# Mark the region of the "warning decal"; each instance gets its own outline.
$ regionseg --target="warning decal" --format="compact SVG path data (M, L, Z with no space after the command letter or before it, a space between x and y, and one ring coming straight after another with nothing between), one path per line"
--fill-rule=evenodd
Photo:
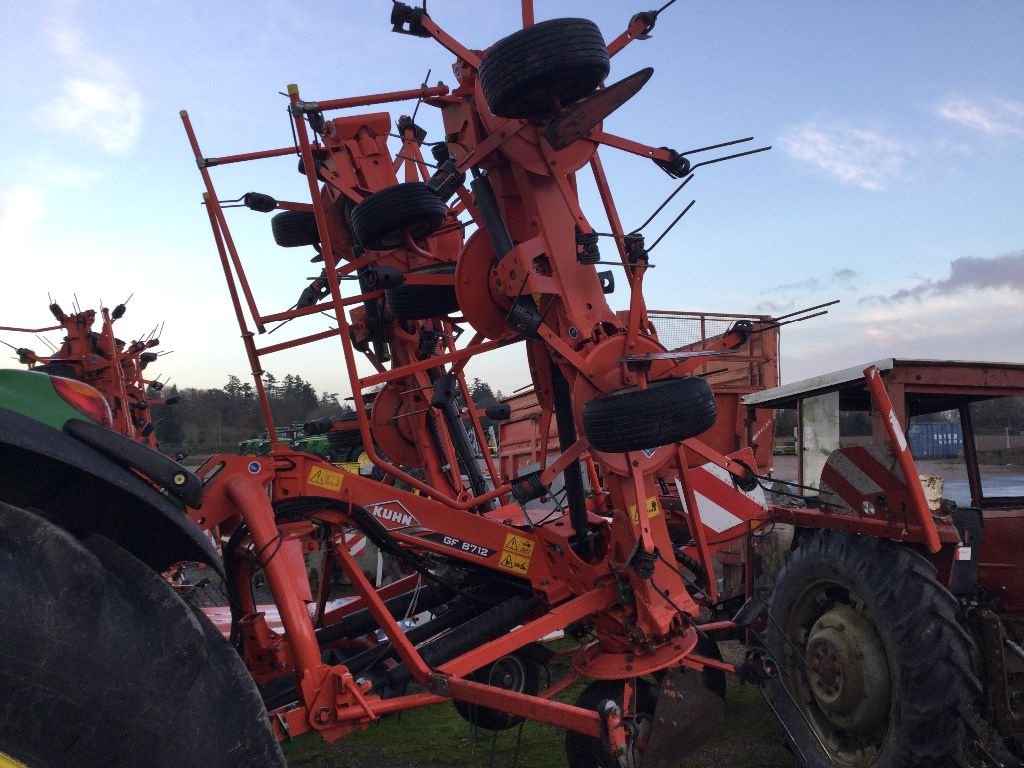
M660 506L656 497L650 497L645 501L645 506L648 518L656 518L660 513ZM630 505L628 510L631 521L635 525L639 524L639 520L638 509L636 505Z
M308 483L312 485L332 491L336 491L340 490L344 476L340 473L318 467L314 467L310 471L308 478Z
M657 517L660 512L660 508L657 497L649 497L646 502L646 506L648 518L652 518Z
M510 533L506 537L499 560L499 565L508 570L522 574L527 573L535 545L534 541L524 536Z

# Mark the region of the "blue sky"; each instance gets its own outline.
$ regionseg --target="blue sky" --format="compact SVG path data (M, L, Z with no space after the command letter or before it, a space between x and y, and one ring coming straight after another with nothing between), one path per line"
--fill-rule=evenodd
M656 71L647 88L606 122L606 130L682 150L749 135L775 148L768 153L699 170L674 211L693 198L698 202L658 249L648 291L648 306L665 309L778 313L836 298L843 302L826 317L783 329L783 376L787 381L888 356L1024 361L1024 45L1024 3L1013 0L983 2L679 2L661 16L651 40L635 43L613 60L613 81L649 64ZM214 387L248 371L200 200L201 186L177 114L187 107L206 155L216 155L285 146L292 142L280 91L294 81L308 100L416 87L426 74L452 84L450 55L433 42L390 33L388 1L304 4L270 0L43 2L9 4L0 33L0 71L7 100L0 114L0 138L7 150L0 171L0 325L46 324L47 291L69 308L74 291L82 306L117 302L135 292L120 333L137 336L165 319L163 372L182 384ZM274 247L267 217L242 210L229 219L265 311L289 307L313 271L304 254ZM625 225L639 225L673 188L672 180L645 161L606 149L603 154ZM468 47L484 48L519 26L518 3L430 1L431 16ZM223 199L254 190L302 200L304 182L288 158L221 170L214 178ZM319 388L347 393L338 344L270 357L268 370L300 373ZM537 17L586 16L598 23L608 40L617 35L640 6L617 2L538 2ZM521 351L508 351L470 371L507 392L528 382ZM284 328L270 339L320 327L313 321ZM421 109L420 120L437 138L440 125ZM598 219L594 196L584 188L584 207ZM409 104L392 106L393 118L412 109ZM650 226L652 236L671 219L663 217ZM611 303L626 304L621 290Z

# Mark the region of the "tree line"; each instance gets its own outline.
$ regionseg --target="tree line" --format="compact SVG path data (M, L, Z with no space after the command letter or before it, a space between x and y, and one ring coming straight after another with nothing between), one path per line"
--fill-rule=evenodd
M219 452L234 452L241 441L263 435L266 428L254 384L229 374L226 384L220 388L203 389L168 385L159 391L151 390L149 394L152 399L179 399L175 405L154 404L152 414L160 449L166 453L189 452L195 454ZM272 373L265 373L263 380L275 426L285 427L353 410L351 405L339 399L338 393L324 391L320 393L299 375L289 374L278 380ZM495 393L487 383L478 378L473 380L470 390L473 401L480 408L493 404L503 396L500 392Z

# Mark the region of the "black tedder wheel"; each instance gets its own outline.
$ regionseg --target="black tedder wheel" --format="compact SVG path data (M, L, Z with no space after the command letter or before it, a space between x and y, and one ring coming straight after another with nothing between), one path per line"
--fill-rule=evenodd
M691 438L704 432L714 424L716 413L715 399L710 386L705 379L697 377L684 377L653 382L643 391L632 386L598 396L585 404L582 415L585 434L594 449L607 452L619 452L648 449Z
M614 759L607 745L602 740L567 730L565 744L568 768L620 768L620 763ZM652 726L659 690L657 686L641 677L635 680L636 712L632 726L635 730L634 737L644 741ZM621 707L623 701L624 681L598 680L589 684L580 695L575 704L579 708L598 710L604 701L613 701ZM627 765L641 765L640 753L627 756Z
M315 245L321 241L314 214L306 211L295 211L285 210L272 217L271 221L273 236L276 244L282 247L297 247Z
M526 649L509 654L469 675L467 679L499 688L535 696L540 691L540 664ZM463 719L479 728L495 731L507 730L523 722L523 718L498 710L461 701L453 701L454 707Z
M487 104L494 115L507 118L538 119L550 114L555 98L562 105L570 104L593 92L607 76L610 70L608 51L600 30L591 20L575 18L563 18L540 22L497 41L485 54L479 70L481 85Z
M869 537L825 530L804 538L776 578L770 605L767 644L779 667L779 676L767 684L774 706L789 733L792 751L806 768L903 768L975 764L966 758L973 740L972 709L982 690L971 669L972 642L957 620L958 605L954 596L935 580L936 568L909 547ZM831 754L832 761L820 750L819 739Z
M385 301L393 317L403 320L412 320L446 316L457 311L459 307L454 285L425 285L404 284L385 290ZM448 263L414 270L409 274L434 274L455 275L455 264Z
M0 502L0 581L5 587L0 612L0 752L31 768L53 766L146 768L286 766L257 691L240 658L203 615L187 606L158 574L105 538L92 536L82 542L36 515Z
M363 247L375 250L387 250L401 246L404 242L404 231L408 230L414 240L424 237L440 228L448 215L447 205L422 182L407 182L383 189L370 195L352 208L351 223L354 236Z

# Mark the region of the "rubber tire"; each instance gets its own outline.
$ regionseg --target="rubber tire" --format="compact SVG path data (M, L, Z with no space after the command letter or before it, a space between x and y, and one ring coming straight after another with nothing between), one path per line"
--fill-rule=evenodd
M584 404L582 417L584 432L593 448L600 451L617 452L648 449L695 437L713 426L716 415L715 397L708 382L701 377L684 377L653 382L644 390L630 387L601 395Z
M363 449L362 434L357 430L351 430L335 429L327 431L326 436L335 461L349 461L350 452L357 449L361 453ZM353 409L331 417L335 422L357 422L357 414Z
M320 243L320 235L313 212L284 210L271 218L272 233L276 244L282 247L296 247L316 245Z
M568 768L620 768L618 763L613 757L603 740L567 730L565 741ZM588 685L575 702L576 707L597 711L604 700L613 700L622 707L624 681L606 680L596 680ZM636 687L637 703L636 711L638 716L643 715L652 721L659 693L658 687L645 679L638 678Z
M453 705L460 716L470 724L482 729L494 731L508 730L520 724L525 719L506 712L461 701L453 701ZM491 684L490 675L494 666L508 657L513 657L523 666L523 683L522 688L509 689L530 695L536 695L540 689L540 665L526 649L512 653L468 675L466 679L486 684Z
M723 699L726 695L727 679L725 670L706 667L701 673L703 686ZM698 654L719 661L723 660L718 644L706 634L700 633L694 651Z
M0 751L32 768L51 766L148 768L286 766L257 690L238 656L203 615L187 606L163 579L130 554L103 537L93 536L82 542L35 514L0 502L0 583L5 585L0 614Z
M822 752L791 697L782 689L782 684L799 699L799 668L792 649L782 638L790 613L805 592L824 579L855 592L863 601L886 652L892 687L890 721L877 756L869 765L873 768L936 768L940 766L973 764L967 758L974 704L981 694L981 685L971 670L972 641L957 621L958 605L956 598L935 580L936 570L926 559L906 546L870 537L825 530L806 536L777 575L769 605L767 644L779 667L779 676L768 683L768 694L792 738L785 737L799 764L808 768L848 768L852 760L832 762Z
M604 80L610 71L610 62L606 44L598 26L588 19L562 18L540 22L516 32L496 42L484 55L479 70L481 88L491 112L496 116L521 119L540 119L550 114L554 97L564 106L592 93Z
M404 284L385 290L385 302L393 317L402 320L415 320L446 316L458 311L459 305L454 285L415 285ZM454 275L456 266L453 262L411 270L409 274L433 274Z
M357 241L366 248L377 250L387 250L396 248L404 244L404 231L408 230L413 240L418 240L434 232L441 227L448 215L448 206L422 182L406 182L374 192L352 208L351 217L352 231Z

